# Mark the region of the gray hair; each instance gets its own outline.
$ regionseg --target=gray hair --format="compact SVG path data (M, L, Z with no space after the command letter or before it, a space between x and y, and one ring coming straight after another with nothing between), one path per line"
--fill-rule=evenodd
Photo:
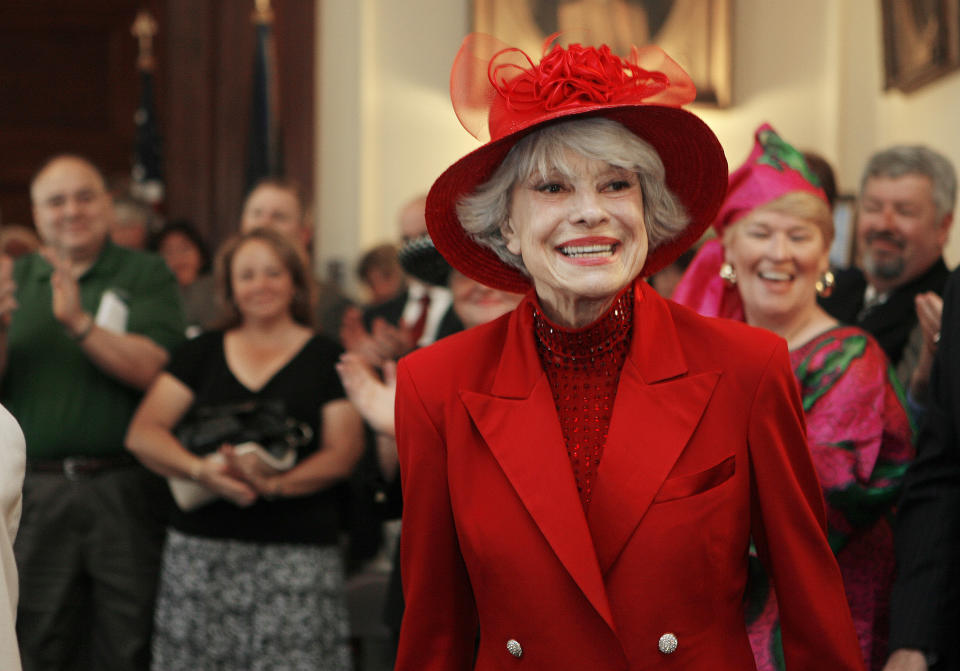
M554 168L570 174L564 154L568 149L588 158L603 161L615 167L632 171L638 175L643 201L645 226L650 250L668 241L685 229L689 218L682 204L667 188L663 163L654 148L618 122L603 118L586 118L557 123L538 130L520 140L510 151L490 179L459 200L456 209L460 223L474 241L491 249L505 263L526 273L522 259L508 250L502 234L502 227L509 218L513 186L527 180L536 172L545 178Z
M898 145L878 152L871 156L864 170L861 180L860 191L864 191L868 179L875 177L896 178L912 174L916 174L928 177L931 182L934 202L939 220L954 210L957 190L957 177L952 163L943 155L924 146L918 145Z
M132 197L123 195L114 199L114 208L116 215L116 224L120 227L141 224L148 230L152 229L155 217L150 207L142 200Z

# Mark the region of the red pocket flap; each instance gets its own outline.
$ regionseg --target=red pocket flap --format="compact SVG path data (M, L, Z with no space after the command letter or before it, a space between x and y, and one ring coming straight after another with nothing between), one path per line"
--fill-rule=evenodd
M735 471L735 455L731 455L727 459L712 467L700 472L688 475L669 478L665 480L653 502L658 503L686 497L701 493L719 485L731 477Z

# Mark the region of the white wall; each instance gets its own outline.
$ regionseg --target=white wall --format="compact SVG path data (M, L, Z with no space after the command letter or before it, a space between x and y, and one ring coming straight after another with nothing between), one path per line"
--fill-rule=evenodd
M348 261L346 280L353 283L352 265L361 252L379 242L398 239L396 216L403 203L426 190L445 167L481 144L462 129L451 108L448 85L450 65L468 28L467 0L318 0L319 74L318 160L321 167L317 179L319 232L318 259L322 268L331 257Z
M363 82L367 79L369 42L374 37L368 25L373 18L367 0L351 2L317 0L317 50L315 55L317 128L315 135L315 195L317 227L314 240L316 267L325 275L328 261L340 261L344 266L343 279L352 278L349 266L357 255L357 231L369 217L362 212L364 202L357 197L357 187L364 179L369 161L364 152L370 142L363 116L365 105Z
M843 85L841 89L841 114L837 115L838 134L840 141L840 180L845 189L855 192L859 181L859 172L873 150L895 144L925 144L943 153L960 169L960 70L948 75L910 94L883 91L882 33L877 1L872 0L849 0L844 3L844 39L842 48ZM960 225L954 225L946 253L948 263L951 267L960 261Z
M412 197L426 192L436 177L451 163L480 144L461 127L452 110L449 95L449 74L452 61L469 26L466 3L447 0L376 0L383 29L378 32L377 75L379 94L375 132L379 135L381 146L373 169L380 187L380 202L376 215L381 235L396 236L396 215L401 206Z
M320 219L318 255L321 262L335 256L352 263L362 250L379 241L396 237L395 213L406 199L425 190L446 166L479 145L456 121L448 96L449 69L463 36L469 31L469 0L318 0L318 162L317 197ZM960 167L960 71L909 95L882 92L882 44L878 0L734 0L733 33L733 106L724 110L694 108L717 133L733 168L745 159L751 148L753 130L767 120L794 146L819 152L836 166L841 191L854 193L862 165L873 150L898 142L926 143L944 152ZM952 264L960 260L960 233L954 232L947 254Z
M837 158L835 132L837 76L835 38L839 3L834 0L805 0L801 2L787 2L783 0L735 0L732 27L733 55L733 105L726 109L694 109L717 134L726 152L731 171L744 161L752 149L754 130L765 121L771 123L782 136L797 148L816 151L832 162Z

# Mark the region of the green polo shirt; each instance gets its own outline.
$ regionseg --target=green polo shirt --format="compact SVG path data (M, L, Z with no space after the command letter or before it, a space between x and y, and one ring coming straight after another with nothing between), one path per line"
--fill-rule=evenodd
M32 253L15 261L14 272L19 306L14 313L8 336L7 367L0 385L0 400L18 420L26 437L28 458L57 459L72 456L109 456L123 453L123 439L130 419L141 398L141 392L111 377L90 361L78 343L72 340L52 314L51 266L41 255ZM126 332L142 334L168 350L182 341L185 327L175 279L160 257L119 247L108 240L96 262L79 279L83 308L96 316L103 294L111 289L128 307Z

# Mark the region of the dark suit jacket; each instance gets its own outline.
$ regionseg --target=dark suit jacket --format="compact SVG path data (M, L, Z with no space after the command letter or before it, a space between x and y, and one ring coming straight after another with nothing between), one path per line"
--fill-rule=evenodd
M959 670L958 641L960 637L960 269L951 275L945 291L941 338L931 377L931 402L918 440L917 457L905 478L905 488L896 523L896 544L899 575L893 591L891 626L891 650L904 647L935 651L945 658L935 669Z
M859 326L874 336L885 352L892 365L896 367L901 359L912 330L917 324L914 299L918 293L930 291L941 294L949 273L942 259L938 260L927 272L908 283L893 290L885 303L878 305L861 315L867 283L862 271L856 268L849 268L838 272L836 286L830 297L819 299L823 308L842 323Z
M397 671L445 671L510 669L682 669L686 671L742 671L755 667L745 630L743 604L751 537L776 583L787 666L794 671L863 669L838 567L826 539L823 502L804 436L803 411L784 341L770 333L727 320L709 319L663 299L642 281L635 284L635 330L619 382L609 430L589 509L584 513L564 443L551 389L536 352L530 296L506 317L447 338L400 360L396 420L404 500L402 559L406 608L398 651ZM661 653L658 643L667 632L677 637L676 652ZM506 647L511 638L522 645L522 659L513 658ZM473 667L476 625L482 633Z

